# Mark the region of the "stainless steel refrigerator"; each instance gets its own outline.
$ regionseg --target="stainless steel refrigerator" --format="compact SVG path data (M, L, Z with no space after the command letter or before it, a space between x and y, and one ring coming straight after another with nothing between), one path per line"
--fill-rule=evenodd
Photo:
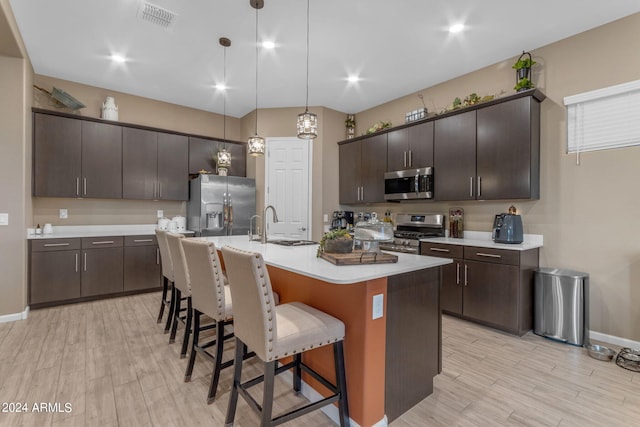
M190 181L190 197L187 207L187 228L195 232L197 236L248 235L250 217L256 213L256 199L255 180L250 178L202 174Z

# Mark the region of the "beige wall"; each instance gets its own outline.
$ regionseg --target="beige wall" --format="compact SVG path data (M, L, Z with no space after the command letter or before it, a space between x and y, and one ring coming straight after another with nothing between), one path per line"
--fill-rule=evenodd
M9 214L9 225L0 227L0 316L23 312L26 303L27 247L25 238L26 220L31 214L30 180L31 150L31 121L29 111L31 103L31 93L26 89L31 87L32 68L24 53L24 47L7 0L0 0L0 92L2 96L0 103L0 149L2 153L0 157L0 212Z
M322 214L325 210L326 190L334 194L333 206L326 209L334 210L338 207L337 193L337 180L335 176L327 178L324 168L326 153L334 152L337 160L337 148L336 141L344 138L344 129L340 135L335 133L336 126L342 125L346 115L326 108L313 107L309 110L318 115L319 127L318 137L313 140L312 193L312 239L320 240L323 228ZM258 116L258 132L263 138L278 137L295 137L297 132L296 127L297 115L303 111L303 107L259 109ZM248 160L248 176L255 177L257 192L257 210L259 214L264 208L265 157L256 157ZM243 117L243 140L255 133L255 111Z
M569 268L590 273L591 329L603 333L640 341L640 230L636 225L640 202L638 187L640 180L640 147L627 148L581 154L581 165L577 167L574 155L565 155L566 127L563 97L638 79L640 64L640 13L533 51L536 62L534 80L548 97L542 104L541 155L541 196L539 201L513 201L522 213L526 233L544 234L544 244L539 262L543 266ZM403 123L405 112L421 106L417 93L422 93L429 111L438 111L450 104L455 97L463 98L474 91L482 95L504 92L513 93L514 72L511 68L517 56L505 61L357 114L357 135L379 120L391 120L395 125ZM465 227L471 230L490 231L494 213L506 211L511 201L503 202L427 203L391 205L393 211L422 211L446 213L450 206L462 206L465 211ZM367 206L352 206L357 211L376 210L380 213L390 205Z

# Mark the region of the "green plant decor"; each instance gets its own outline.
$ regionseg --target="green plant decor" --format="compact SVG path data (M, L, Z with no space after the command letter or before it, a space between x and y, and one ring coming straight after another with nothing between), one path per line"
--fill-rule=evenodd
M342 239L346 239L353 240L348 230L344 229L336 229L331 231L324 234L320 241L316 256L319 257L324 250L325 241L329 240Z
M354 129L356 125L356 123L355 118L348 117L345 121L345 124L346 128Z
M372 126L367 130L366 134L371 134L384 129L388 128L392 126L392 122L388 122L380 121Z
M534 64L538 63L529 58L522 58L517 61L512 67L513 69L517 70L525 68L531 68Z
M517 92L524 90L535 88L533 83L530 79L526 78L521 78L514 87L514 89Z

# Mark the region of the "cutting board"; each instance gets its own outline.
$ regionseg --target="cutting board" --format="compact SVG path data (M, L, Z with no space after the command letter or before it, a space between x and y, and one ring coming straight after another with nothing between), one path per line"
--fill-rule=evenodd
M371 264L394 263L398 262L398 256L382 252L377 253L358 250L345 254L321 252L320 257L336 265L354 265Z

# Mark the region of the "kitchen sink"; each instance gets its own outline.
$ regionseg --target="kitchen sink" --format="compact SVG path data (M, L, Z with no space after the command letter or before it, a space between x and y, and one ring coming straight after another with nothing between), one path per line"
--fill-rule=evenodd
M318 243L318 242L307 240L269 240L268 243L277 244L277 245L286 246L300 246L313 245Z

